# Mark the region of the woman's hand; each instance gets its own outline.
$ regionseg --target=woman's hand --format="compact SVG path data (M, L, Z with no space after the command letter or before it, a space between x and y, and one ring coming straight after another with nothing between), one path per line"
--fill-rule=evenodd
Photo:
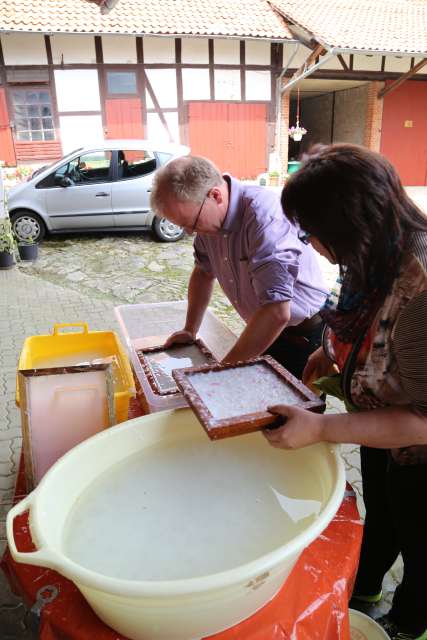
M267 429L263 430L263 434L273 447L287 449L295 449L319 442L323 440L322 431L324 420L324 416L294 406L282 405L277 405L267 408L270 412L283 417L286 423L281 427L269 430Z
M168 348L175 344L189 344L195 341L195 336L189 331L184 329L175 332L170 336L169 336L164 345L164 348Z
M305 366L302 379L303 383L313 391L319 394L319 390L312 386L312 383L316 380L324 376L332 375L338 373L338 369L336 365L332 363L325 353L323 347L320 347L310 355Z

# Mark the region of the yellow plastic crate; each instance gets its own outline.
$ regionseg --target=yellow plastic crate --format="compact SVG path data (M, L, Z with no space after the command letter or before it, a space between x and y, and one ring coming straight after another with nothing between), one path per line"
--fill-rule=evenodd
M111 331L89 331L87 323L62 323L54 325L52 334L27 337L20 355L18 369L28 369L63 366L72 366L77 364L99 362L106 358L113 357L113 376L115 391L114 395L116 416L117 423L128 420L129 400L135 393L133 376L128 358L116 333ZM71 332L63 332L62 329L74 327L82 330ZM16 402L19 407L19 392L17 384L16 397Z

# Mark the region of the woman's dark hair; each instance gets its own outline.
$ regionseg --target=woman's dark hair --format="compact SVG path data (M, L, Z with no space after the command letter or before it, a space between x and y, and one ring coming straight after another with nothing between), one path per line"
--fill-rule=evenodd
M345 268L352 286L366 293L379 286L385 294L389 291L398 271L401 259L409 244L410 232L419 230L427 233L427 219L406 193L395 169L384 156L359 146L347 144L337 144L329 146L317 145L304 156L301 168L290 177L283 190L281 200L285 214L290 220L297 221L303 230L315 236L336 258L342 273Z

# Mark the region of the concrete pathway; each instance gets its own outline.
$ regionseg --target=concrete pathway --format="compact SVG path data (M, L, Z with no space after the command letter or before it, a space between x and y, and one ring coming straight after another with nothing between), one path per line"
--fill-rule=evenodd
M186 285L192 262L192 247L189 239L175 245L159 244L152 241L149 235L130 234L107 237L63 238L49 240L40 247L40 258L33 264L22 264L10 271L0 271L0 554L5 546L5 519L12 500L21 446L20 416L15 404L15 380L18 358L26 336L49 333L56 322L88 322L90 329L118 330L113 311L116 304L181 299L185 297ZM24 617L25 609L21 602L10 593L5 579L0 571L0 636L2 640L23 640L30 637L25 627ZM345 446L343 452L348 478L358 494L361 512L363 508L360 498L361 489L358 446ZM235 331L241 330L241 322L218 288L215 292L212 305L216 313ZM331 285L336 277L336 270L325 261L321 262L327 282ZM399 567L387 577L386 590L392 591L400 571ZM328 406L328 411L343 411L342 404L332 400ZM382 607L388 608L389 596Z

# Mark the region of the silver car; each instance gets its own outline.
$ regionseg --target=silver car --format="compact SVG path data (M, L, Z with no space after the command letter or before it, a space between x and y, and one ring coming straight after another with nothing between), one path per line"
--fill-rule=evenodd
M178 241L184 234L182 228L154 215L149 206L149 194L156 169L176 157L187 155L190 150L186 146L167 144L162 145L143 140L108 140L95 146L79 148L53 164L35 171L28 181L13 187L8 193L8 208L14 232L19 240L41 241L47 233L66 233L84 231L97 231L151 229L159 240L170 242Z

